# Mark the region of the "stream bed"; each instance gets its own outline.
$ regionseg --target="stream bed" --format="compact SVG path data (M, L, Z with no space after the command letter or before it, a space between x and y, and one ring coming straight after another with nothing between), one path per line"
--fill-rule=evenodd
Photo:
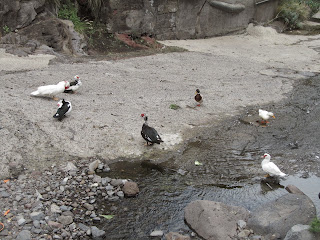
M150 159L131 160L125 159L120 160L110 165L111 171L103 175L113 178L131 179L139 184L140 194L134 198L126 198L117 202L107 202L100 199L100 208L101 214L114 214L114 219L102 221L100 228L106 231L108 239L148 239L151 232L155 230L161 230L166 233L172 231L190 235L192 231L184 222L184 209L189 202L196 200L205 200L218 201L228 204L242 206L251 211L262 204L274 200L287 193L284 187L290 184L295 185L311 198L317 209L317 215L320 216L320 201L318 197L320 190L320 129L319 125L320 113L320 78L317 76L310 79L297 82L293 92L289 93L285 100L265 106L252 106L242 110L242 114L211 125L197 129L194 139L188 140L180 150L173 154L168 152L167 161L159 163ZM270 154L274 163L289 176L277 184L269 185L261 181L265 174L261 168L261 157L265 152ZM276 117L266 126L259 125L255 120L259 108L273 111ZM195 161L201 163L195 166ZM200 239L196 236L192 239Z

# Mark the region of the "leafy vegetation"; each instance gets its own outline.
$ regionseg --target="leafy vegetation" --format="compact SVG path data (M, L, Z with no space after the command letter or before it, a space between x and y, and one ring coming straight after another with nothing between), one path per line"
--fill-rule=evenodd
M3 25L3 30L5 34L8 34L10 32L10 28L6 25L4 27Z
M310 18L311 14L312 14L318 11L320 6L320 0L282 0L279 6L278 11L278 17L284 20L290 30L291 29L299 28L300 24L304 21Z
M320 219L316 218L314 218L310 225L309 231L310 230L312 232L316 233L320 233Z
M175 110L179 109L181 107L178 105L174 104L170 104L170 107L168 108Z
M61 6L58 12L58 16L59 18L69 20L73 22L75 30L78 32L82 33L88 28L88 24L84 21L81 21L80 17L77 14L77 9L73 3L69 0L66 3Z

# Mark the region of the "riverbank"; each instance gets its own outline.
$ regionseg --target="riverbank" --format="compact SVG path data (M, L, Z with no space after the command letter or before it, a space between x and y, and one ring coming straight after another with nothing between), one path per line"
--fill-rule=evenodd
M3 136L1 143L3 155L1 167L1 178L12 176L12 169L38 170L47 168L54 163L58 164L69 160L98 158L106 164L119 157L129 157L145 156L159 159L162 151L172 149L193 135L193 128L211 122L218 122L227 116L232 116L248 105L262 105L286 98L285 94L292 90L294 80L305 78L320 71L318 54L319 36L291 36L279 34L270 28L256 27L250 26L246 34L199 40L169 41L161 42L166 45L174 45L187 48L188 52L172 53L118 60L102 61L90 61L83 63L70 62L61 64L57 63L45 65L52 56L24 57L20 58L1 53L1 67L2 83L1 94L5 97L0 100L2 117L0 123ZM76 94L61 94L57 97L71 101L73 105L72 114L61 122L55 121L52 117L56 110L56 102L49 99L31 97L30 93L41 85L54 84L62 80L71 80L75 74L80 75L83 85ZM164 141L161 145L146 148L140 134L142 123L141 112L149 115L149 124L157 129ZM193 98L196 87L200 89L204 99L202 107L197 107ZM169 109L171 104L181 106L178 110ZM11 59L16 59L19 64L13 64Z
M5 231L0 232L4 239L12 239L24 230L23 234L33 234L37 239L46 238L58 239L64 236L76 239L80 236L103 233L92 227L105 219L97 214L110 214L101 210L96 200L115 197L116 201L123 197L119 186L111 186L111 181L87 174L88 165L95 160L99 160L106 165L118 159L151 159L161 161L162 153L179 148L187 139L197 136L199 127L213 122L218 123L227 118L237 115L242 110L251 106L263 106L284 100L293 89L296 82L310 77L320 72L320 61L318 56L320 36L291 36L279 34L269 28L249 27L246 34L201 40L169 41L162 42L163 44L188 48L188 52L172 53L118 60L59 63L49 64L52 55L20 58L0 52L2 86L0 90L2 96L0 130L3 137L0 144L3 155L1 161L1 179L18 177L6 183L1 182L1 209L10 210L6 216L1 216L0 221L5 223ZM55 121L52 117L56 110L56 102L50 99L34 98L29 95L37 86L56 83L61 80L71 80L78 73L84 85L74 94L62 94L57 97L72 101L73 109L70 115L61 122ZM141 112L149 115L149 124L155 127L164 140L164 144L146 147L140 133L142 123ZM202 107L196 107L193 98L196 87L200 89L204 99ZM186 169L190 172L187 183L192 185L194 162L194 158L189 157ZM79 171L65 171L66 162L73 162ZM289 171L290 175L299 170L300 158ZM174 176L168 180L166 175L164 183L177 181L180 177ZM175 104L181 107L177 110L170 109L170 104ZM212 172L211 165L201 161ZM127 215L128 209L121 209L122 214ZM305 171L313 166L310 162ZM116 207L113 212L121 212ZM73 195L81 189L78 196ZM198 173L194 172L196 176L201 180ZM253 144L252 149L258 148Z

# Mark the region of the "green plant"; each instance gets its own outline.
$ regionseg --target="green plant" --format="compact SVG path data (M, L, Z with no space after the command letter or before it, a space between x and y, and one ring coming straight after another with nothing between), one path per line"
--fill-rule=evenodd
M174 104L170 104L170 107L168 108L175 110L179 109L181 107L178 105Z
M283 19L290 29L300 28L299 27L300 23L310 18L311 10L310 8L305 1L299 0L283 0L279 6L278 11L278 16Z
M310 222L310 226L309 230L312 232L316 233L320 233L320 218L319 220L316 216L316 219L315 217L311 223Z
M10 32L10 28L6 25L4 27L3 25L3 30L5 34L8 34Z
M310 7L311 11L311 14L313 14L319 11L320 7L320 0L299 0L304 2Z
M63 6L59 9L58 16L59 18L69 20L73 22L75 30L81 33L82 33L87 29L87 25L83 20L82 22L80 18L77 14L77 9L74 4L69 1L66 2L68 3L61 5Z

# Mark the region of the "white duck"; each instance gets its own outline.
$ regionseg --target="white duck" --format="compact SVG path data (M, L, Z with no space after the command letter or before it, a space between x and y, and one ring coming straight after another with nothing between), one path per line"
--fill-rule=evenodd
M267 123L269 122L267 120L271 117L275 118L274 114L271 112L269 112L265 110L259 109L259 118L260 116L263 120L260 122L265 124Z
M55 96L60 93L63 93L65 89L69 87L70 85L71 84L67 81L62 81L55 85L47 85L38 87L37 90L31 93L32 96L49 97L53 97L54 100L58 100Z
M63 91L66 93L75 93L75 91L79 89L80 86L82 86L82 83L79 76L77 75L75 76L74 77L74 81L72 82L70 82L70 86Z
M286 175L285 173L281 172L281 170L272 162L270 162L271 156L269 154L265 153L264 156L261 157L264 158L264 159L261 164L263 170L268 173L268 175L272 176L281 177L285 177Z

